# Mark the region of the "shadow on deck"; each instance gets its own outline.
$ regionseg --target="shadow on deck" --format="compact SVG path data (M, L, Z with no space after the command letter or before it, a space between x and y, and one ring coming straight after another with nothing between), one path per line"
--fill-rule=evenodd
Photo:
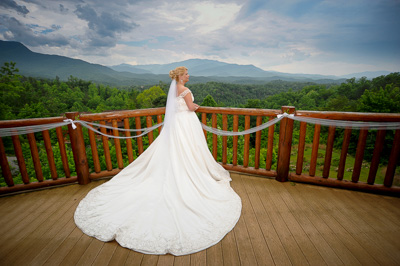
M241 218L235 228L218 244L203 251L191 255L176 257L170 255L158 256L141 254L121 247L115 241L104 243L83 234L74 224L73 214L77 205L90 189L99 185L105 181L96 181L84 186L72 185L0 198L0 265L169 265L308 265L360 265L400 265L400 198L391 197L289 182L281 183L274 180L240 174L232 173L232 186L242 199L243 207Z

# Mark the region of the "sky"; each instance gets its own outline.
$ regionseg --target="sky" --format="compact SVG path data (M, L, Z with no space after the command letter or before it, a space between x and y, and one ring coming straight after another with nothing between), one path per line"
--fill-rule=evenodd
M21 42L34 52L66 56L108 66L122 64L166 64L195 58L217 60L222 62L245 65L253 65L264 70L291 73L334 75L343 75L368 71L381 71L400 72L400 0L216 0L212 1L192 0L179 1L157 0L0 0L0 40Z

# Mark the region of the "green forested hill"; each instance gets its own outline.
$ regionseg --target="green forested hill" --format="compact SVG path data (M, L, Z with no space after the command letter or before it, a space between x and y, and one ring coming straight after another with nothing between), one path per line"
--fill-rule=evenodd
M319 84L307 82L297 82L277 81L256 85L215 82L188 84L194 95L196 102L202 104L205 98L212 99L213 105L232 107L244 107L278 109L284 105L292 105L301 110L323 110L377 112L400 112L400 93L399 89L400 79L400 73L394 73L369 80L365 78L357 80L353 78L339 85L333 84ZM148 86L132 86L127 89L121 89L91 82L70 76L66 82L59 79L38 79L19 75L17 65L7 62L0 70L0 87L2 95L0 103L0 119L11 119L55 116L69 111L90 112L98 112L109 110L131 109L164 106L169 83L158 81ZM141 94L147 95L143 98L136 98Z

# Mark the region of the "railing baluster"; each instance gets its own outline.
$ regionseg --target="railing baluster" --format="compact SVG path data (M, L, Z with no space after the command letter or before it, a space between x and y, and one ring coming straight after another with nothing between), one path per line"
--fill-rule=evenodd
M36 179L40 182L41 182L45 179L43 179L43 174L40 161L38 150L35 137L33 133L28 133L27 136L30 147L32 157L35 171L36 175Z
M296 173L297 175L301 175L303 168L304 155L305 147L305 141L306 135L307 123L303 122L300 122L300 129L299 138L298 151L296 167Z
M127 148L127 152L129 163L133 162L134 158L133 155L132 142L131 138L127 138L126 141ZM130 119L126 118L124 120L124 129L130 129L129 120ZM131 135L130 131L125 131L125 135L126 137L130 137Z
M88 130L89 140L91 146L92 156L94 167L95 172L97 173L101 172L101 168L98 153L96 139L95 134L93 130ZM91 127L93 126L89 125L87 126Z
M152 117L150 116L146 116L146 124L148 128L151 127L152 127ZM149 144L152 144L153 140L154 140L153 131L152 131L147 134L148 136Z
M245 136L244 134L244 144L243 161L243 165L244 167L248 167L249 161L250 138L250 134L246 134ZM245 130L249 129L250 127L250 117L251 116L247 115L245 117Z
M319 145L320 135L321 125L317 124L316 123L314 130L314 135L313 139L312 152L310 162L309 176L315 176L316 170L317 161Z
M202 116L202 123L205 125L207 125L207 115L206 113L202 113L201 118ZM203 130L204 134L206 140L207 142L207 132L204 128Z
M14 186L14 183L12 175L8 162L4 146L2 138L0 136L0 161L2 172L3 177L8 187Z
M270 171L271 170L273 154L273 149L274 131L274 125L273 125L269 127L268 132L268 142L267 151L266 166L266 170ZM269 117L269 121L270 120L274 119L274 117Z
M218 136L215 134L213 134L213 156L215 160L217 160L218 152ZM212 126L213 128L217 128L217 116L214 112L212 115Z
M163 123L162 122L162 115L157 115L157 124ZM160 134L162 129L162 126L158 127L158 134Z
M393 142L391 153L389 159L387 168L384 181L384 186L389 187L391 187L393 182L396 166L396 164L398 160L400 152L400 130L396 130Z
M110 171L113 169L111 158L110 154L109 143L108 137L102 135L103 148L105 157L106 165L107 170ZM107 134L107 132L106 128L102 127L100 129L102 133ZM105 121L101 121L99 122L101 125L105 125Z
M49 132L48 130L44 130L42 133L44 141L47 157L51 174L51 176L53 180L57 180L58 178L57 170L56 169L54 157L52 148L51 143Z
M344 132L343 142L342 146L340 159L339 163L337 179L339 180L343 180L345 168L346 158L347 158L348 148L350 143L351 133L351 128L346 128Z
M231 163L235 166L237 165L237 161L238 143L238 136L233 136L233 163ZM233 131L236 132L238 131L238 115L234 115L233 118Z
M386 133L386 130L378 130L377 132L375 144L372 158L368 177L367 183L373 185L375 181L376 176L379 165L380 156L384 146L384 142Z
M142 137L138 137L137 139L136 137L138 147L138 151L139 155L143 153L144 149L143 148L143 142ZM135 117L135 122L136 128L137 130L141 129L141 122L140 117ZM140 135L142 132L141 131L137 131L137 135Z
M352 182L358 182L360 176L363 159L366 143L367 138L368 130L364 129L361 129L360 131L355 158L355 161L352 176Z
M223 145L222 158L222 163L225 164L227 163L227 136L224 136L222 137L223 141ZM222 117L223 130L226 131L228 130L228 122L227 115L223 114Z
M114 138L114 142L115 146L117 160L118 168L122 169L124 167L122 155L121 149L120 140L119 138ZM114 119L112 121L112 125L114 129L113 130L113 135L117 137L119 136L118 125L118 121Z
M259 169L260 159L261 140L261 130L256 132L255 149L255 161L254 165L255 169ZM256 121L256 126L258 126L262 124L262 116L257 116Z
M334 142L335 130L336 129L333 125L329 127L327 143L326 148L325 159L323 171L323 176L324 178L328 178L329 177L331 162L332 158L333 146Z
M66 151L64 138L62 133L62 129L61 127L57 127L56 130L57 137L59 145L60 153L64 171L65 173L65 177L69 178L71 176L69 166L68 159Z
M24 159L22 150L19 137L18 135L14 135L15 136L12 136L13 147L14 145L15 156L16 156L23 183L25 184L29 184L30 182L25 162L25 159Z

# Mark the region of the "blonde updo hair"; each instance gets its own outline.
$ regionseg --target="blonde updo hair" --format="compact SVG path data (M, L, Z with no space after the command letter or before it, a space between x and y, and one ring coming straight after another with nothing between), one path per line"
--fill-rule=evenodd
M187 69L186 67L182 66L176 68L175 69L170 71L169 74L169 75L172 80L175 79L178 83L179 81L179 76L183 75Z

